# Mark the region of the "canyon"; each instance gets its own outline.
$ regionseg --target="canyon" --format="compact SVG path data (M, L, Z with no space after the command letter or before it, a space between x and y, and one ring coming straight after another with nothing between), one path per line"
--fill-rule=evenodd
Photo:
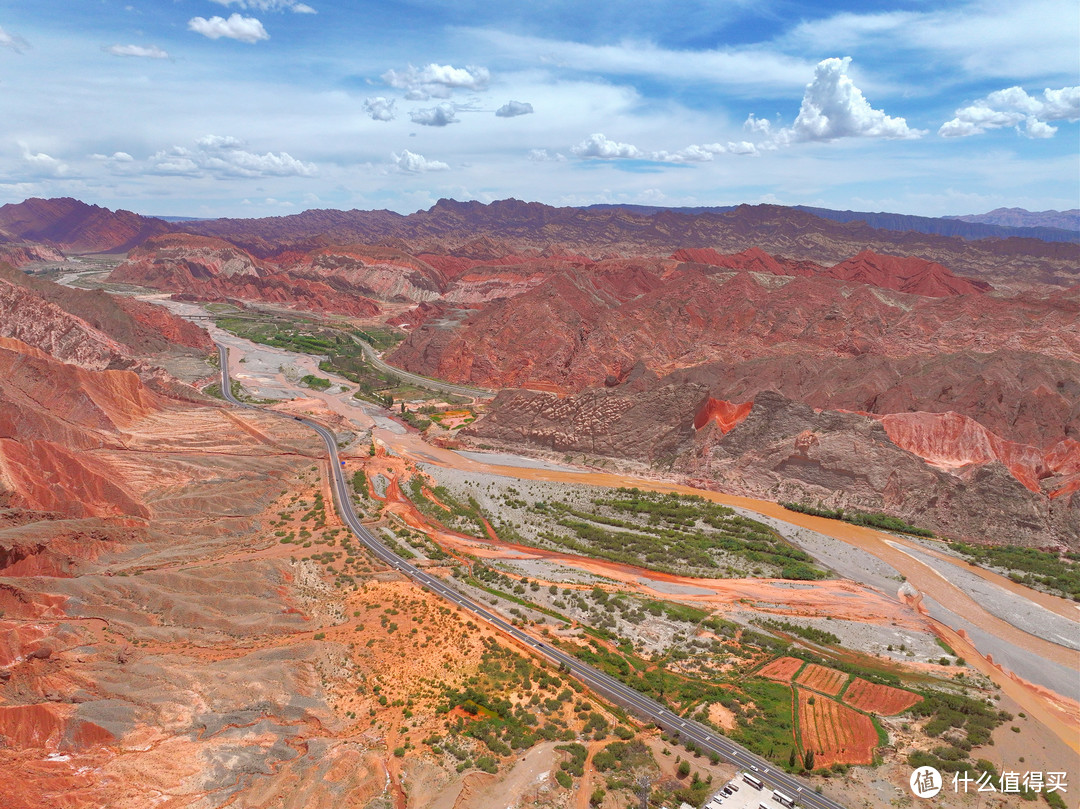
M1013 238L970 241L933 234L875 230L860 222L835 223L802 210L756 205L697 214L617 209L562 209L510 200L487 204L444 201L407 217L385 211L320 211L263 220L216 220L157 224L89 207L80 215L75 201L33 201L0 211L0 225L17 238L50 236L52 246L84 244L90 236L121 250L138 234L148 233L110 275L110 282L164 290L187 299L272 307L386 323L407 336L385 359L411 373L499 391L488 414L462 434L466 439L652 465L720 489L888 513L965 540L1007 535L1011 541L1049 547L1080 546L1076 472L1080 413L1080 291L1074 245ZM748 442L745 415L799 404L830 415L771 421ZM740 419L725 422L711 402L740 411ZM804 431L814 435L806 453L792 442ZM997 506L987 514L976 504L991 493ZM831 445L828 460L813 455Z
M444 447L524 450L612 471L590 474L612 486L640 478L744 504L791 500L896 514L950 537L1055 548L1076 547L1080 457L1077 439L1077 292L1055 268L1049 282L969 275L935 259L861 249L816 258L721 245L624 252L582 244L530 244L518 235L474 235L457 243L369 238L341 243L257 242L173 230L171 225L117 256L110 274L56 260L52 252L77 242L54 228L29 273L0 266L0 761L26 775L8 796L13 806L35 806L47 795L72 805L422 806L489 806L500 789L512 789L529 805L567 805L571 794L537 775L561 754L540 742L513 769L454 777L455 759L429 740L444 731L442 697L416 693L401 678L458 689L488 669L497 634L459 618L349 547L333 509L316 438L292 419L230 407L202 391L217 376L210 333L169 311L204 312L190 302L211 303L248 318L281 317L341 330L384 329L403 337L384 359L405 370L494 390L473 400L479 419L425 438L350 401L348 381L331 376L329 393L298 389L301 373L322 374L315 357L286 379L288 356L241 341L228 362L243 387L269 375L292 400L275 406L283 413L316 417L337 431L348 473L366 482L357 503L445 577L464 553L506 570L525 564L520 579L583 595L597 591L557 571L577 567L623 595L691 603L736 620L752 600L764 614L845 624L870 604L879 632L945 633L894 584L856 585L841 578L795 586L786 580L681 577L514 544L505 523L492 519L477 537L450 528L449 494L432 479L424 491L447 524L420 510L411 484L433 460L468 470L459 503L490 470ZM1069 723L1069 698L1044 711L1037 687L1000 673L967 636L944 635L1047 728ZM875 549L922 584L925 573L874 534ZM1035 637L1038 654L1068 668L1068 651ZM1018 650L1030 642L1012 626L986 616ZM539 669L513 700L541 699ZM474 491L492 516L515 489L500 496ZM427 637L398 631L397 611ZM658 777L677 786L678 774L661 762ZM944 605L956 594L927 588ZM563 717L580 734L584 716ZM660 738L634 728L649 746Z

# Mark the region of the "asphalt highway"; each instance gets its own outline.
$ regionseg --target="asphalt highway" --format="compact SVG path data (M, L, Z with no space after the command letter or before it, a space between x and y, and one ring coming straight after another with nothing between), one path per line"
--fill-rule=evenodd
M563 668L598 694L655 724L669 734L678 734L683 741L691 741L706 755L715 754L758 777L766 784L766 789L778 789L795 799L797 805L809 809L845 809L842 805L814 791L807 783L781 770L727 738L694 721L680 717L662 705L566 653L541 642L465 596L443 581L408 563L379 541L358 519L353 509L350 492L341 469L336 440L332 432L313 420L285 414L241 402L232 395L226 347L217 343L220 359L223 397L236 406L264 411L279 417L295 420L314 430L322 437L329 453L334 492L340 516L362 543L380 560L422 586L483 620L517 642Z

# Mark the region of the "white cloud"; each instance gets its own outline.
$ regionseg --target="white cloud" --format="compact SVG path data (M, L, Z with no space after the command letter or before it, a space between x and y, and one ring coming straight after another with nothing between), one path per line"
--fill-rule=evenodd
M735 142L729 141L725 144L719 143L691 145L673 153L661 151L651 153L650 159L663 162L680 163L709 162L713 160L715 155L726 154L757 156L760 152L756 145L747 141Z
M603 133L594 133L575 146L571 147L571 152L579 157L586 158L613 159L645 159L646 155L633 145L610 140Z
M209 134L198 139L196 142L198 146L208 150L228 150L239 149L244 143L240 140L231 136L221 136Z
M632 159L681 164L711 162L717 154L757 155L759 151L758 147L748 141L705 144L692 144L673 153L665 150L655 151L644 151L630 144L613 141L597 132L571 148L571 152L580 158L609 159Z
M29 46L26 40L22 37L16 34L9 33L0 26L0 47L6 47L18 53L23 53Z
M771 122L767 119L759 119L752 112L744 123L744 127L747 131L767 137L771 135Z
M380 77L392 87L406 91L406 98L413 100L426 100L430 98L449 98L454 90L461 89L476 91L486 90L490 80L490 73L487 68L471 66L460 68L432 63L420 68L410 65L403 71L388 70Z
M379 96L380 97L370 97L364 100L363 105L365 110L372 120L388 122L395 119L395 100Z
M169 55L166 51L156 46L121 45L116 44L105 48L105 51L115 56L126 57L137 57L155 59L168 59Z
M441 102L434 107L416 109L410 112L410 119L415 123L426 126L443 127L453 123L460 123L455 115L456 109L454 105L448 102Z
M295 13L313 14L317 13L315 9L308 5L297 0L211 0L214 2L227 7L234 5L245 10L249 9L267 12L276 12L291 11Z
M188 21L188 29L212 39L229 38L252 44L258 41L269 39L269 35L260 21L253 17L244 17L237 13L233 13L227 20L219 16L214 16L208 19L201 17L195 17Z
M125 163L130 163L134 161L134 159L129 153L118 151L109 156L101 155L93 155L95 159L111 160L116 162Z
M958 69L980 80L990 77L1027 78L1060 77L1063 81L1076 74L1076 34L1077 14L1075 0L1026 0L1022 3L1010 3L999 0L975 0L957 4L931 4L926 11L896 11L862 14L843 12L830 17L800 23L777 43L781 48L804 52L828 43L830 48L863 54L888 53L895 61L899 52L907 64L933 67L935 82L948 81Z
M599 74L603 76L652 76L726 87L731 92L740 92L759 97L764 93L775 96L775 90L784 91L803 80L812 63L802 58L788 55L771 48L756 46L738 49L710 50L679 50L664 48L647 41L627 40L611 45L597 45L513 34L493 29L465 28L458 31L480 41L486 52L495 51L519 61Z
M545 149L531 149L528 154L529 161L538 162L566 162L566 156L557 152L550 152Z
M534 111L532 104L527 102L521 102L512 100L496 110L495 115L499 117L514 117L533 113Z
M992 129L1011 127L1031 138L1048 138L1054 135L1058 129L1047 122L1073 121L1080 119L1080 86L1066 87L1059 90L1045 89L1041 98L1030 95L1020 87L1015 86L991 93L987 96L957 110L954 118L941 126L937 134L946 137L963 137L980 134Z
M887 116L883 111L874 109L847 75L851 57L823 59L816 67L813 81L807 84L799 113L791 127L778 130L771 137L771 142L780 145L802 142L831 141L842 138L918 138L925 132L910 128L904 118ZM749 129L767 134L772 129L768 122L750 115L745 125Z
M68 172L68 166L60 160L44 153L33 153L25 142L19 141L22 160L33 168L41 175L58 177L63 176Z
M316 165L298 160L285 152L258 154L246 150L242 141L229 136L207 135L196 142L196 149L179 146L157 152L148 159L150 173L196 176L233 177L255 178L262 177L314 176L317 172Z
M427 160L424 156L404 149L401 154L393 153L390 161L395 164L398 170L405 173L420 173L432 171L441 171L449 169L449 165L443 162Z
M124 177L136 176L143 171L143 164L135 159L130 153L118 151L110 155L100 154L91 154L90 158L102 165L113 175Z

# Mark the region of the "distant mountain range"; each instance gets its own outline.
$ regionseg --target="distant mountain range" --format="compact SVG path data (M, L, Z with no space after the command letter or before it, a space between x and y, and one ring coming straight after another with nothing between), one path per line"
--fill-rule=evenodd
M1001 208L985 214L943 217L929 217L880 212L844 211L800 205L792 207L838 223L863 222L873 228L896 231L905 231L962 238L968 240L1020 237L1055 242L1080 242L1080 210L1031 212L1018 208ZM653 215L662 211L693 215L708 213L724 213L734 210L738 206L714 206L665 208L657 206L606 204L586 206L585 210L623 210L644 215Z
M38 199L0 206L0 235L73 253L126 252L155 236L176 232L222 238L262 259L290 251L306 252L333 245L367 244L421 253L483 252L500 255L571 251L596 258L607 255L668 255L682 248L710 248L726 255L758 247L773 255L830 265L867 249L883 255L919 257L945 266L953 272L999 286L1037 283L1070 286L1077 284L1076 243L1034 238L989 237L988 232L1016 235L1031 231L953 220L883 214L867 215L762 205L703 211L612 206L588 208L560 207L511 199L491 202L440 200L429 209L405 215L386 210L311 210L290 216L169 222L124 211L112 211L68 198ZM919 225L953 229L949 235L914 229ZM848 217L851 221L833 221L825 213ZM982 238L963 239L959 234L978 232ZM1065 232L1043 228L1052 235ZM870 222L858 216L875 216Z
M999 208L984 214L945 217L966 222L1004 226L1014 228L1041 228L1064 229L1075 233L1080 232L1080 209L1072 209L1065 211L1052 210L1033 212L1020 208Z

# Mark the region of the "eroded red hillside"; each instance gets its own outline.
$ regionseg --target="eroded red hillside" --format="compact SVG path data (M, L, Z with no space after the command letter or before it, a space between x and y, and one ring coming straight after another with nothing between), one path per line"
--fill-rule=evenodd
M197 299L216 300L232 298L273 303L320 311L357 316L369 316L379 313L379 307L373 300L333 286L320 280L313 280L284 272L274 265L254 257L243 249L220 239L182 234L170 234L151 239L129 253L127 260L111 272L110 279L117 282L130 283L190 295Z
M681 249L672 255L672 259L729 269L767 273L784 276L825 277L854 282L926 297L938 297L982 293L991 288L986 282L958 277L941 264L912 256L903 257L879 254L871 250L865 250L852 257L831 266L825 266L809 261L798 261L768 254L755 246L737 254L724 255L710 248Z
M20 203L0 206L0 228L23 239L47 244L68 252L123 252L152 236L169 230L167 222L121 210L114 211L70 198L43 199L32 198Z

